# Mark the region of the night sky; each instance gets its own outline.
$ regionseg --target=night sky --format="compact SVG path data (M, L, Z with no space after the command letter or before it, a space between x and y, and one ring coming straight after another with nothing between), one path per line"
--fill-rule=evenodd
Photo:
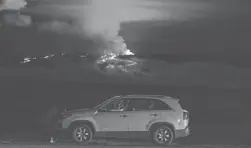
M250 0L151 0L140 0L128 1L127 5L124 7L113 0L103 1L96 0L95 7L88 8L89 0L41 0L37 1L31 0L27 0L27 7L8 9L4 7L3 1L1 1L2 5L0 15L0 75L2 78L15 76L30 76L38 78L57 79L97 82L124 82L149 83L177 85L203 85L229 87L250 87L251 62L250 58L251 52L251 17ZM93 59L86 59L79 62L78 61L55 59L52 67L37 65L25 67L17 64L13 66L11 63L15 63L19 59L28 56L39 56L51 53L59 54L63 52L81 52L93 55L102 53L97 48L95 39L91 38L89 34L96 33L107 26L113 27L111 22L117 20L120 24L119 34L123 37L129 49L134 53L139 64L136 68L138 72L127 73L114 70L103 71L97 68ZM82 31L85 29L90 31Z

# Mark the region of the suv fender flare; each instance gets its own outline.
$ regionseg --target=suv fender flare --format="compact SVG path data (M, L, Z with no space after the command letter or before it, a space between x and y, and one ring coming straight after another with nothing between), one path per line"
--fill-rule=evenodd
M93 135L96 131L94 124L90 121L88 120L76 120L72 122L71 122L69 126L67 127L70 129L71 129L75 126L77 125L84 124L88 125L91 129L93 133Z
M173 133L175 137L175 129L174 125L168 122L154 122L156 123L151 123L153 124L149 125L148 130L150 132L152 132L153 129L159 126L164 125L165 125L171 128L173 132Z

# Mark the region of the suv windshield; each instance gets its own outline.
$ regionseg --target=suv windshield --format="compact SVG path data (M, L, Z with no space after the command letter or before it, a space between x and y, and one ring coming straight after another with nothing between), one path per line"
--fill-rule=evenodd
M104 105L105 104L118 97L113 97L100 103L94 107L93 108L93 109L97 109Z

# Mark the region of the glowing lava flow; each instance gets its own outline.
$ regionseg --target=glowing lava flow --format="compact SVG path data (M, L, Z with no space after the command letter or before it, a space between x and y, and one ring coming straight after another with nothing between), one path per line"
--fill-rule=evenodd
M118 55L117 55L114 53L112 53L106 54L100 57L101 58L97 60L97 64L101 65L105 65L104 69L116 69L124 72L128 72L132 71L131 68L133 66L137 65L137 62L133 60L129 59L122 59L118 57L121 56L131 56L136 55L133 53L128 49L126 50L122 53Z
M29 63L33 61L38 59L38 57L26 57L23 59L24 60L20 62L20 64L24 64ZM40 59L50 59L54 57L56 55L52 54L51 54L44 56L40 57Z
M129 73L137 70L138 67L135 65L138 65L137 61L139 60L134 57L132 58L130 57L136 54L132 53L128 48L127 50L123 50L125 51L119 54L116 54L112 52L108 53L105 54L98 59L96 60L96 64L97 64L102 67L102 69L110 70L115 69L113 70L118 70L120 71ZM20 64L26 64L31 63L37 60L49 60L56 56L55 54L49 54L49 55L33 57L25 57L21 62L20 60ZM77 56L80 58L88 58L88 54L84 55L80 54ZM66 54L61 54L58 56L62 57Z
M101 58L97 60L97 64L103 65L104 66L103 68L109 69L113 69L115 68L122 71L127 72L127 68L137 64L137 62L130 59L129 58L125 59L119 58L122 56L131 56L136 55L129 49L128 49L123 37L117 35L116 37L108 38L109 39L106 43L105 49L103 49L104 53L104 55L100 57Z
M98 59L97 62L98 64L102 64L108 61L113 60L118 56L113 53L109 53L111 54L106 54L100 57L99 61Z

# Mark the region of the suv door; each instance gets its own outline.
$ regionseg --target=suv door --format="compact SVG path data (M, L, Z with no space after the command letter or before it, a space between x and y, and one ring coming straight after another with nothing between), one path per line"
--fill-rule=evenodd
M153 112L154 111L149 110L149 107L150 103L149 99L139 98L128 99L129 101L128 107L126 113L128 115L129 127L130 136L142 137L149 136L145 133L148 132L148 128L149 123L154 122L152 121L157 120L161 117Z
M128 123L127 116L124 111L126 104L124 104L124 100L122 99L116 99L116 100L109 102L100 108L100 109L96 115L95 113L94 120L96 121L97 129L98 127L97 136L100 137L124 137L127 133L128 135Z
M157 99L150 99L150 109L152 113L156 114L161 118L159 118L160 120L159 121L172 123L174 121L178 121L178 115L176 115L177 113L166 103L161 100Z

